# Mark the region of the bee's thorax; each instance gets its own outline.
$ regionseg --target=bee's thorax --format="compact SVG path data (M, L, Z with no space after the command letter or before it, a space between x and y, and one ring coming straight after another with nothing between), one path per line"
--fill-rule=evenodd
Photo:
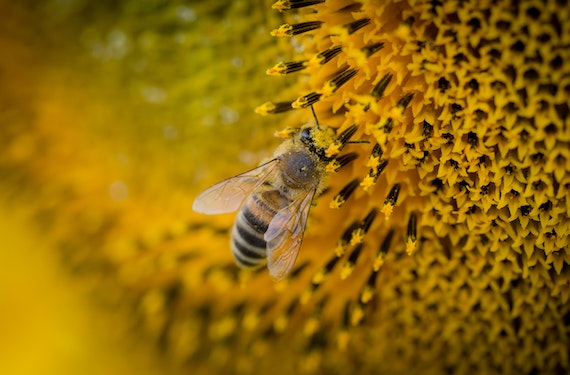
M314 188L318 181L318 164L314 157L310 153L303 150L289 152L283 155L283 166L281 170L282 172L283 183L293 189L303 189Z

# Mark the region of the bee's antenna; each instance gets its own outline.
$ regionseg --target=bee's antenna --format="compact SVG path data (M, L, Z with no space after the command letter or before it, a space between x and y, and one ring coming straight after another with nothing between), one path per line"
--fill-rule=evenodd
M312 104L311 103L311 108L313 116L314 116L315 122L317 126L317 128L321 129L320 128L320 127L316 113Z

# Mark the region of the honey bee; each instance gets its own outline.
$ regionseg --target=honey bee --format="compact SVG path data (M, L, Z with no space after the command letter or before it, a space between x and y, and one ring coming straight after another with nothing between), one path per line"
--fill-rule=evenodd
M193 211L206 214L219 214L238 211L231 233L231 247L233 256L238 266L244 268L259 267L266 263L269 273L274 280L281 280L289 274L296 260L302 241L308 216L313 199L323 192L326 182L327 166L334 158L327 156L327 148L336 142L342 146L354 132L347 136L336 138L334 129L316 125L306 125L293 131L290 137L277 148L272 159L251 170L220 182L203 191L193 202Z

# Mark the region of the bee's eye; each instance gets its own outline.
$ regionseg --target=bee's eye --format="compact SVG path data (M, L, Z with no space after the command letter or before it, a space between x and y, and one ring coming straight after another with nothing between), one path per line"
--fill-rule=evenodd
M306 128L301 131L300 138L301 141L306 144L310 144L312 142L312 138L310 133L310 129L308 128Z

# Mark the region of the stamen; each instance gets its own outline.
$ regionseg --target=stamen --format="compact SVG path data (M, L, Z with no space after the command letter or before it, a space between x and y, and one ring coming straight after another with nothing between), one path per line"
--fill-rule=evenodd
M307 60L301 60L303 61L280 62L271 68L266 71L266 74L271 75L283 75L288 74L302 70L306 68L306 64Z
M355 125L352 125L348 128L338 135L337 139L336 143L337 142L343 145L350 140L350 138L354 135L358 128L358 125L353 124Z
M366 165L375 171L376 171L377 166L378 167L380 163L380 159L383 153L381 146L377 143L376 143L373 148L370 156L368 161Z
M301 303L306 304L315 291L316 291L326 278L332 271L340 259L339 257L333 256L329 261L314 274L308 287L306 288L301 297Z
M390 230L386 236L379 249L374 260L373 265L373 270L376 272L381 268L384 263L384 260L387 253L390 247L391 242L394 235L394 230Z
M313 92L309 93L309 94L302 96L297 99L291 104L292 108L298 109L299 108L305 108L317 102L321 99L322 95L321 93Z
M322 3L326 0L279 0L272 5L272 9L275 9L281 11L301 8L318 4Z
M350 303L346 302L345 306L342 313L341 323L341 327L337 335L337 346L339 350L344 351L348 346L350 336L347 329L349 324Z
M334 209L339 208L342 206L351 195L359 184L359 183L358 179L354 179L351 181L334 197L329 206Z
M322 310L326 301L326 298L322 298L324 299L317 304L316 304L310 316L305 323L303 330L303 334L307 337L313 337L317 333L320 326Z
M393 120L391 117L386 120L386 121L380 128L384 130L384 133L390 133L393 128L394 124Z
M329 96L331 95L357 74L358 70L359 69L351 68L349 69L344 69L339 73L332 79L326 82L323 87L323 96Z
M354 230L351 237L350 241L350 245L354 245L359 244L363 242L364 238L370 227L377 214L378 210L375 208L373 208L362 221L359 227Z
M341 52L343 48L340 44L329 48L319 53L309 60L307 66L323 65L327 63L331 60Z
M417 217L415 212L411 212L408 223L406 241L406 251L410 256L414 251L416 246L417 238Z
M343 25L343 26L347 31L349 35L352 34L363 27L369 24L370 24L371 20L368 18L362 18L364 19L357 20L347 24Z
M376 290L375 286L378 273L377 271L373 271L370 275L367 281L367 283L364 287L360 295L360 301L362 304L366 304L371 301L371 300L373 296L376 292Z
M358 127L357 125L353 125L348 128L340 134L337 138L334 143L333 143L327 148L324 155L330 158L333 157L339 153L343 148L345 144L349 141L352 136L356 131Z
M357 326L361 323L364 316L363 306L359 303L355 305L352 311L351 318L350 318L352 327L353 326Z
M367 191L376 184L377 180L379 176L382 172L385 167L387 166L388 162L387 160L380 160L377 166L370 169L368 173L365 177L360 184L363 188L366 192Z
M289 101L287 102L279 102L275 103L271 102L267 102L256 108L255 111L258 114L264 115L271 114L275 114L285 112L294 109L292 106L293 102Z
M367 233L371 226L378 212L378 209L374 207L370 211L363 220L361 226L362 230L366 233Z
M414 95L413 93L408 93L410 94L407 94L398 101L397 106L398 107L402 108L402 110L406 109L412 99Z
M336 246L335 247L335 252L336 256L340 258L344 253L349 243L352 238L353 232L359 228L361 224L358 222L353 222L343 233Z
M288 139L292 137L298 130L297 128L286 128L275 132L274 135L276 137L284 139Z
M365 57L369 57L376 52L380 50L384 47L384 43L383 42L379 42L361 48L361 51L367 56Z
M395 205L396 205L400 189L400 184L395 184L390 191L386 197L382 211L386 216L386 220L388 220L392 212Z
M359 243L353 250L349 256L346 262L344 263L340 272L340 276L341 280L344 280L349 277L352 273L355 267L356 262L360 254L363 247L363 243Z
M393 75L389 73L385 75L384 75L380 81L375 85L371 92L371 94L374 98L379 99L382 97L385 90L387 86L390 82L393 76Z
M284 312L278 315L273 324L273 328L275 332L283 332L287 327L289 323L290 317L292 316L295 309L298 305L299 300L295 299L290 302L290 303Z
M305 22L297 24L285 24L281 25L278 29L271 30L271 35L277 37L289 37L300 34L305 33L317 29L321 27L322 22L318 21L308 21L310 22Z
M348 153L341 156L336 159L337 164L338 162L338 167L337 171L346 166L356 159L358 158L359 154L354 152L352 153Z

